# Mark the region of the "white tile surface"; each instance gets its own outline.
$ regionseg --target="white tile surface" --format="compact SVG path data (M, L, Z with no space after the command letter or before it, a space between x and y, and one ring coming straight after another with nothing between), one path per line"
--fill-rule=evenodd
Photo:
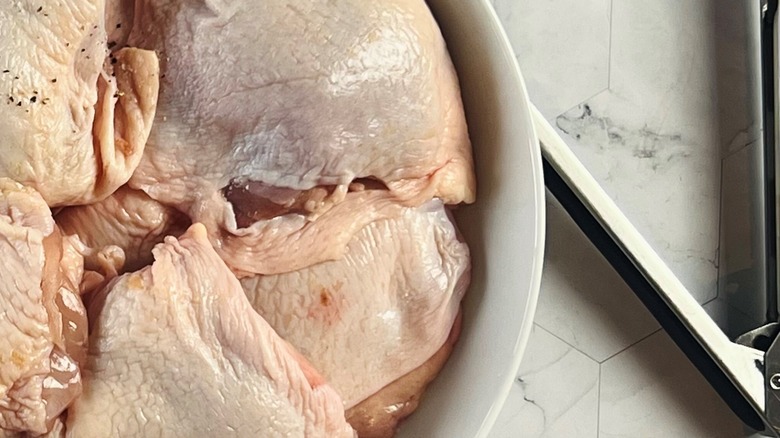
M633 346L629 350L602 364L599 423L599 438L640 436L650 438L654 437L665 438L672 437L731 438L743 436L743 426L724 403L679 350L665 333L661 331Z
M548 194L547 222L548 236L542 286L536 318L538 324L595 360L601 362L658 329L658 324L602 256L591 244L555 199Z
M610 67L610 91L633 109L633 118L657 132L679 134L686 138L694 138L708 150L713 146L726 150L730 145L737 149L758 136L758 71L751 66L756 61L758 2L732 2L728 0L657 0L650 2L639 2L632 0L613 0ZM719 160L718 153L712 155Z
M728 142L752 121L746 120L747 112L741 111L741 120L729 124L746 124L724 132L719 123L717 100L712 98L725 84L720 84L722 65L728 63L730 69L739 64L740 58L722 59L714 54L722 40L717 37L717 33L727 33L732 40L742 28L735 29L733 25L716 28L716 8L727 9L731 14L740 11L741 7L728 6L728 2L708 0L657 0L650 2L639 2L632 0L613 0L613 9L610 90L639 113L632 118L662 133L677 133L685 137L694 137L707 146L717 145L721 139ZM741 88L736 81L728 84L729 88Z
M611 0L493 0L493 4L506 29L523 70L531 98L546 117L551 119L586 99L607 88L609 68L609 29Z
M589 358L538 326L534 326L526 354L511 392L508 404L510 408L503 411L490 438L563 437L595 438L597 434L598 392L599 365Z
M718 249L738 246L745 237L739 205L730 202L744 195L744 187L730 186L723 189L724 213L721 217L721 183L730 184L733 169L746 165L745 147L758 140L760 106L756 65L758 2L736 2L729 0L492 0L517 53L533 102L556 124L572 149L699 301L727 329L737 331L751 324L744 311L734 308L744 301L727 299L734 282L745 282L726 271L742 269L743 254L721 254ZM595 420L598 437L745 437L741 424L665 334L653 319L555 202L549 205L546 263L534 335L521 371L523 382L516 385L493 433L495 437L591 437ZM600 385L595 397L581 390L566 393L560 364L578 356L599 361ZM737 231L725 239L720 238L721 218L726 226L735 225ZM549 364L550 371L529 372L529 364ZM571 360L576 371L592 361ZM715 301L720 282L721 297ZM727 267L719 273L721 260Z
M643 121L644 114L637 102L628 102L608 91L557 118L556 123L572 149L634 224L700 302L705 302L715 297L717 292L717 272L718 224L720 189L720 158L712 151L713 138L705 133L686 133L668 126L653 125Z
M606 7L603 1L494 0L497 9L507 29L524 72L532 98L548 118L556 118L559 126L572 134L571 147L700 301L707 302L716 296L720 165L720 150L737 149L758 136L755 88L757 81L747 73L750 60L747 15L757 12L753 8L722 0L666 0L650 2L615 0ZM601 50L606 47L609 59L609 90L591 99L587 98L604 88L582 72L604 71ZM588 101L590 112L582 106L562 114L558 110L580 103L575 96ZM602 44L601 32L610 33L609 44Z

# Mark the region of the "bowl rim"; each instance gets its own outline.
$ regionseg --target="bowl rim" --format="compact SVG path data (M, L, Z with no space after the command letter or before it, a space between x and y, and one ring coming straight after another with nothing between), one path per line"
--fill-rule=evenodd
M520 93L517 97L520 101L519 106L522 123L529 127L529 135L523 142L524 146L528 146L531 157L531 164L535 209L535 237L533 262L527 300L521 326L515 345L513 359L509 366L512 371L498 389L496 398L477 432L477 438L487 438L504 406L517 375L532 332L541 285L546 233L546 207L541 148L531 112L531 105L526 84L516 56L505 30L490 0L479 0L485 9L496 31L496 36L501 40L501 49L511 68L511 73L519 85Z

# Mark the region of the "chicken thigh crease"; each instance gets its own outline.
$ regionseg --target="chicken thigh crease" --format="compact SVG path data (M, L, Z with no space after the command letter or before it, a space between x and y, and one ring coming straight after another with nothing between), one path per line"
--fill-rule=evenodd
M286 0L271 2L240 2L135 0L132 28L127 38L128 45L159 52L162 77L156 118L143 157L129 184L156 200L175 207L206 226L212 241L234 270L248 274L273 274L285 272L340 257L352 234L381 215L382 207L364 207L365 194L350 195L362 181L372 180L384 189L379 202L416 206L436 197L449 204L474 201L475 187L470 146L457 78L438 26L423 0L358 1ZM230 187L251 187L244 192L255 195L254 223L237 222L230 199ZM341 203L355 201L330 216L340 223L355 220L336 233L327 233L324 227L306 225L321 220ZM312 251L296 252L296 260L277 259L274 245L281 242ZM343 215L348 210L353 213L353 220Z
M204 437L222 436L305 437L351 437L355 434L346 422L342 400L323 378L251 308L238 281L213 249L201 224L194 224L179 240L169 237L154 249L155 263L137 272L123 275L109 284L90 304L90 317L94 323L91 331L89 353L84 372L84 392L68 413L67 436L77 438L117 436Z

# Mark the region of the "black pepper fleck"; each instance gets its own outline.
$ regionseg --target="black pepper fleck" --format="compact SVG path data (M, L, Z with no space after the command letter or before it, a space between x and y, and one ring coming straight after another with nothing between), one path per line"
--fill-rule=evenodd
M32 103L36 103L37 99L37 97L36 96L32 96L30 99L31 104Z
M55 78L51 80L52 83L56 83L57 81L57 79Z
M83 47L81 50L82 53L86 51L85 47L84 49Z
M118 23L116 26L117 29L121 28L121 23Z
M118 62L117 58L112 57L110 61L111 63L112 64L116 64Z
M17 105L19 107L23 106L22 105L22 102L18 102Z
M40 13L43 9L42 5L41 7L38 8L36 12Z
M3 73L8 73L11 71L9 70L3 70Z
M113 49L116 45L117 43L113 41L110 42L109 41L107 45L108 49Z

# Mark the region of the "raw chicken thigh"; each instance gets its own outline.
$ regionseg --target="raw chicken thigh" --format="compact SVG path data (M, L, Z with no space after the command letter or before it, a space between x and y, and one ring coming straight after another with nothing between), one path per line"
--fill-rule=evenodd
M0 2L0 163L0 438L42 436L62 438L153 437L391 437L402 419L414 412L424 391L446 363L460 332L460 303L470 281L470 255L449 214L449 205L474 202L476 189L470 145L458 81L439 29L424 0L45 0Z
M150 198L142 191L133 190L125 186L103 201L91 205L71 207L66 208L57 214L56 221L64 233L78 235L85 244L93 248L103 248L113 244L124 250L125 262L121 272L134 271L150 264L153 260L151 249L168 235L179 236L184 232L189 224L188 219L176 209L164 206Z
M0 297L0 430L43 434L53 426L57 418L81 391L81 377L79 369L85 354L87 331L86 314L78 292L83 272L83 259L75 248L81 244L68 237L63 237L56 228L48 207L40 195L33 190L4 178L0 178Z
M234 206L242 209L253 206L259 198L249 199L242 203L236 202L226 204L226 211L219 206L225 202L221 194L215 193L210 204L198 212L199 219L212 233L212 241L221 257L240 277L251 276L259 272L271 275L299 270L322 261L338 259L343 255L347 245L355 233L373 221L395 217L403 210L403 206L394 201L391 194L385 190L362 190L347 194L341 199L329 205L326 213L319 215L296 212L251 222L246 228L239 228L235 225L246 218L242 213L234 213ZM264 214L269 210L266 201L259 211ZM227 192L235 197L238 190ZM242 199L249 196L240 195Z
M400 422L413 413L418 407L424 392L445 365L451 354L460 334L462 318L459 314L455 321L448 337L444 344L434 355L421 365L348 410L346 414L348 421L358 434L360 438L390 438L394 436Z
M435 200L417 208L408 208L396 219L372 222L353 237L343 258L294 272L271 276L258 276L241 280L251 304L282 337L299 350L314 365L342 396L348 409L424 363L442 346L448 336L469 280L469 252L466 244L460 241L441 201Z
M157 116L143 158L130 183L166 205L177 206L195 221L205 223L219 254L238 272L270 274L287 272L341 256L353 233L375 219L393 216L382 208L392 202L415 206L437 196L447 203L472 202L475 190L470 147L457 79L440 32L424 0L313 0L283 0L271 2L137 0L128 44L160 52L162 78ZM241 224L228 193L253 194L255 206L262 205L255 222ZM298 248L284 259L263 254L281 244ZM335 232L328 227L334 223L345 225ZM370 202L379 202L379 207L363 208Z
M202 225L196 223L180 240L170 237L154 249L155 264L136 273L122 275L90 304L92 323L89 353L84 372L84 393L68 413L67 431L68 437L81 438L118 436L193 437L239 436L286 437L351 437L355 434L346 422L341 399L291 346L281 339L249 305L237 280L213 250Z
M104 21L105 0L63 0L58 2L0 1L0 103L4 109L0 122L0 175L37 189L50 206L80 204L95 201L107 196L127 181L140 160L154 115L159 85L159 67L156 55L150 51L127 48L116 52L107 63L107 39Z

